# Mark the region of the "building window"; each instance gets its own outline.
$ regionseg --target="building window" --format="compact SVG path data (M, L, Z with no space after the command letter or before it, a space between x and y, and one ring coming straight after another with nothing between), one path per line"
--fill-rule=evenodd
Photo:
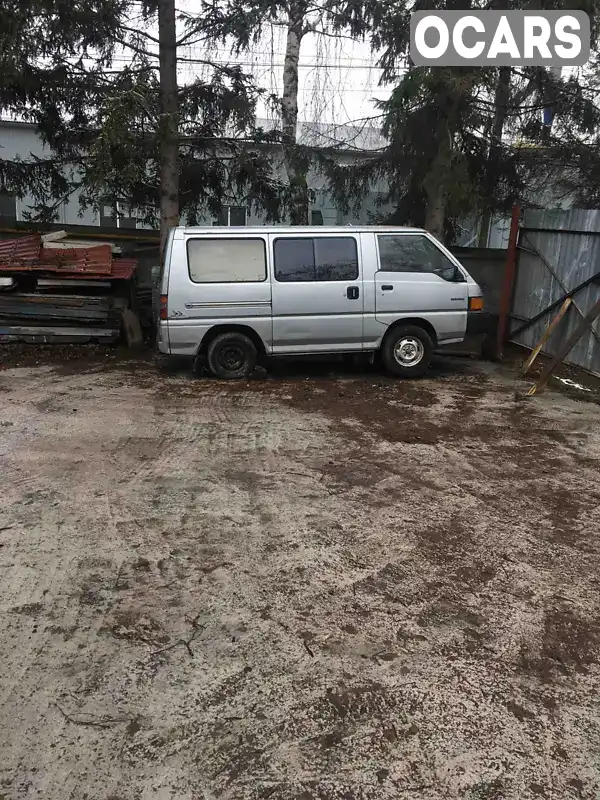
M223 206L220 213L213 221L213 226L246 226L247 208L242 206Z
M116 204L111 204L107 202L104 202L100 207L99 213L100 217L100 227L117 227L117 211Z
M311 225L316 226L321 226L324 224L322 211L318 210L311 210Z
M10 218L16 220L17 214L17 208L16 197L6 192L0 192L0 217Z
M276 239L274 245L275 278L279 282L334 281L347 281L357 279L359 273L356 240L350 237L324 237L306 238L287 237Z
M137 219L130 206L125 204L112 202L107 199L100 207L100 227L114 227L128 229L137 229Z

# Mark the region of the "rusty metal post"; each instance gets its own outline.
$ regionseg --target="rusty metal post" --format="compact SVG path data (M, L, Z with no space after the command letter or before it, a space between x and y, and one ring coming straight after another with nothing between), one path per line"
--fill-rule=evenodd
M502 359L504 343L507 337L510 309L516 272L517 256L517 249L521 209L520 205L515 204L512 209L512 213L508 247L500 303L495 355L497 359Z

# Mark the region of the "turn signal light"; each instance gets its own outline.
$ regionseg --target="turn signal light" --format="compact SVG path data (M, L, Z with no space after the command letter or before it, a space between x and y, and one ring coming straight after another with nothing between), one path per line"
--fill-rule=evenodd
M483 311L484 307L484 301L483 297L469 297L469 311Z
M160 295L159 301L159 305L160 309L159 312L159 316L161 320L167 320L168 318L167 303L168 305L168 295Z

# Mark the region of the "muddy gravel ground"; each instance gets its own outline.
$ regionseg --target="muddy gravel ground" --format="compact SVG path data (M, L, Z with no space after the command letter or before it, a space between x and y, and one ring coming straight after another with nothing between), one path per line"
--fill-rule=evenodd
M398 383L377 373L331 373L330 367L297 365L266 379L233 384L198 379L153 359L121 360L94 354L86 359L47 366L42 359L0 371L0 609L0 799L5 800L193 800L269 798L280 800L598 798L600 790L600 407L552 392L525 403L515 400L515 378L509 369L466 361L438 361L427 380Z

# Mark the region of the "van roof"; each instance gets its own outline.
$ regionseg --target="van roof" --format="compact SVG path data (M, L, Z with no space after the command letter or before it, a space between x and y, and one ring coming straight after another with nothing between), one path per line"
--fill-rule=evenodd
M349 233L370 232L370 231L391 233L400 231L404 233L425 233L425 229L400 226L341 225L337 226L297 226L264 225L260 226L181 226L176 229L186 234L213 233L266 233L306 233L310 232L319 233L330 233L341 234L345 231Z

